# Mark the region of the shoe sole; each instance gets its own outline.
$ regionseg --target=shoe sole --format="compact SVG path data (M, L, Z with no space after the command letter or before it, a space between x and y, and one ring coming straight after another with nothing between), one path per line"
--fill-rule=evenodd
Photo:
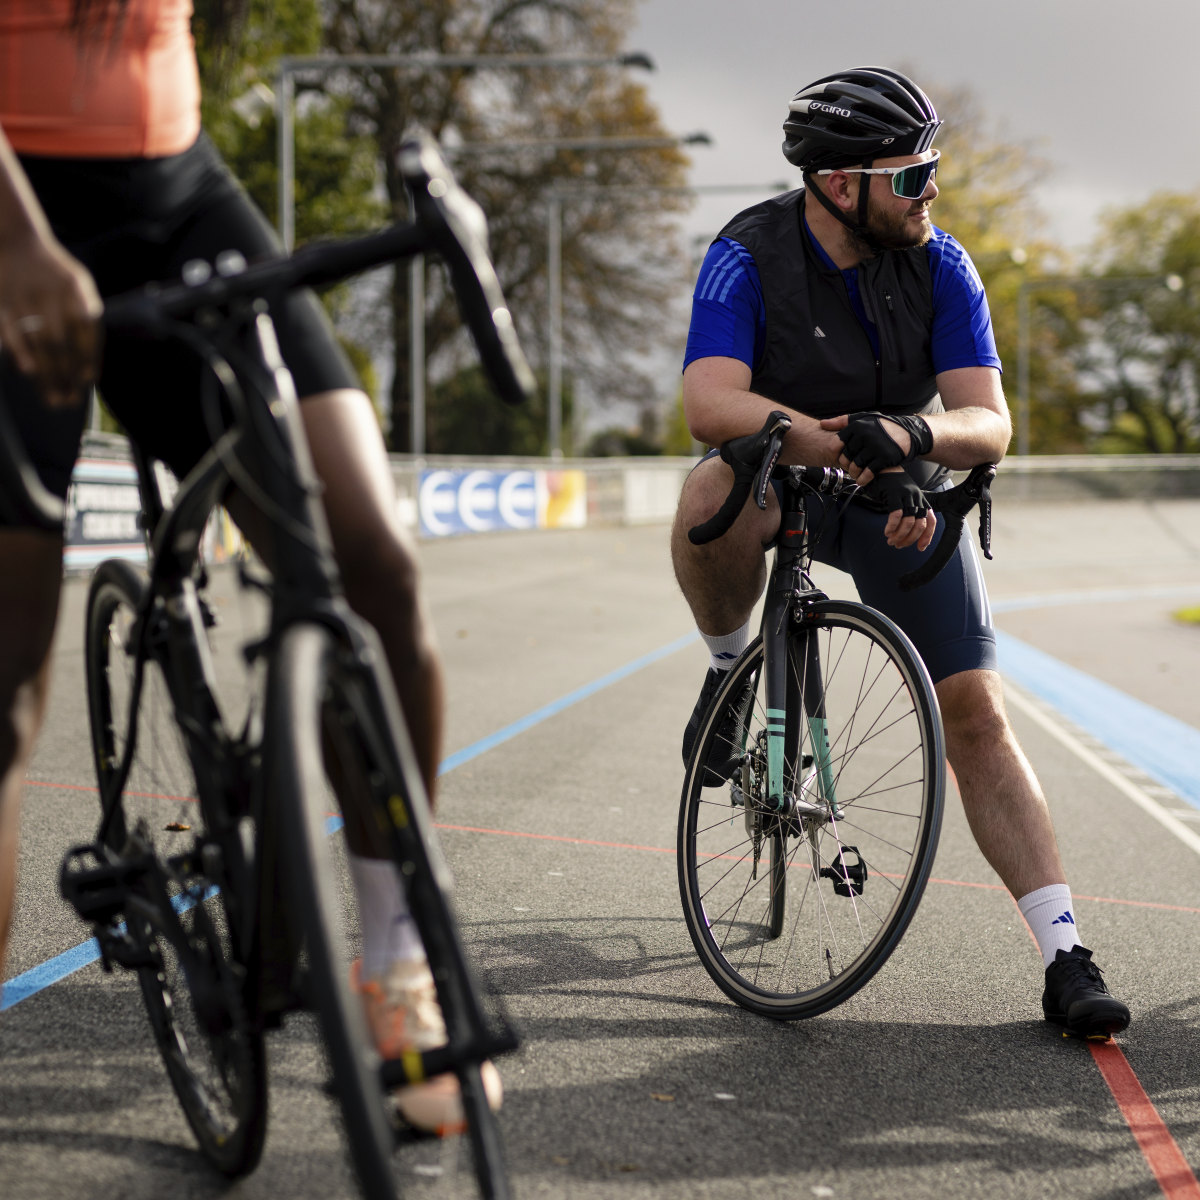
M1108 1041L1112 1036L1125 1030L1130 1022L1130 1014L1117 1011L1109 1011L1108 1013L1098 1012L1083 1015L1072 1021L1063 1013L1045 1013L1045 1019L1049 1022L1063 1027L1063 1036L1079 1038L1085 1040Z

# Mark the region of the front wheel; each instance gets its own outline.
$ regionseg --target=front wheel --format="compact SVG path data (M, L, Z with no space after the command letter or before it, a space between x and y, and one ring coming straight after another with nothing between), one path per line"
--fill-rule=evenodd
M753 642L731 670L706 719L687 767L679 820L678 869L685 919L698 956L723 992L745 1008L783 1020L815 1016L846 1000L868 982L891 954L915 913L932 865L940 829L945 783L944 737L932 682L907 637L887 617L859 604L825 600L812 603L784 637L787 695L769 723L761 637ZM703 767L714 739L730 732L722 719L729 702L749 686L755 698L738 733L742 764L731 780L715 788ZM782 786L771 787L771 740L783 732Z
M313 626L296 626L281 641L271 681L267 732L269 787L283 841L290 902L307 967L306 995L321 1026L353 1163L364 1193L373 1200L393 1197L415 1183L412 1155L398 1155L396 1123L381 1078L381 1062L368 1034L362 999L352 985L352 960L361 953L362 924L356 891L348 878L346 858L350 841L371 840L365 829L416 823L405 775L388 749L390 721L378 708L358 666L346 663L332 634ZM489 1200L501 1200L508 1195L494 1114L487 1104L478 1062L464 1062L457 1067L467 1139L480 1194ZM402 874L442 1000L463 976L448 965L444 945L452 930L431 938L427 926L431 903L418 910L419 896L430 897L429 857L414 858ZM444 928L452 918L443 912L436 922Z

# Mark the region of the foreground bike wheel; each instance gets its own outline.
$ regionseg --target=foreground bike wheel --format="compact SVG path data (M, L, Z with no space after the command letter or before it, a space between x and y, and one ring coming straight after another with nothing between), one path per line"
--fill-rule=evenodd
M135 754L105 843L114 854L125 857L153 855L165 864L167 896L212 988L204 1007L198 1007L156 901L150 896L126 915L129 933L151 964L136 972L157 1045L173 1088L204 1155L222 1172L233 1177L252 1171L261 1157L267 1122L265 1054L261 1032L250 1027L238 986L244 975L233 939L227 894L205 870L202 848L210 835L197 796L196 775L174 716L174 707L159 663L152 658L145 666L135 728ZM142 577L130 564L115 560L102 563L93 577L87 604L85 654L91 736L101 795L106 795L123 757L129 732L140 609L146 587Z
M936 699L926 670L904 634L884 616L857 604L821 600L807 609L803 627L788 635L784 759L787 808L781 815L766 803L767 726L762 639L756 639L731 670L695 744L686 774L679 821L679 879L685 917L695 950L723 993L751 1011L782 1019L809 1018L845 1001L871 979L892 952L915 912L931 869L940 829L945 781L943 737ZM745 729L743 766L727 784L706 788L703 768L729 697L736 697L749 680L755 697Z
M381 794L394 809L408 792L379 741L384 736L379 718L339 661L339 651L328 632L308 625L291 629L282 640L273 677L267 729L273 795L279 798L291 902L305 950L309 998L322 1030L354 1166L365 1195L382 1200L406 1188L413 1166L396 1153L397 1133L380 1076L380 1060L369 1038L362 1001L351 985L351 964L361 951L361 927L357 897L345 870L346 847L340 818L332 817L339 803L327 776L336 775L339 795L355 799L360 814L369 813ZM478 1065L469 1064L458 1071L474 1177L482 1197L507 1197L495 1116L487 1105ZM424 937L434 977L443 978L447 969L434 938Z

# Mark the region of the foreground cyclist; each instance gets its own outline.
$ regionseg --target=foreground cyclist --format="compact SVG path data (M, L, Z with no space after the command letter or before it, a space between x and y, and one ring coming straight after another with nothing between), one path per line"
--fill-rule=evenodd
M803 188L752 207L733 218L710 248L697 281L683 375L685 412L694 437L711 446L758 429L772 409L785 405L793 419L780 461L849 468L878 512L861 503L812 515L811 528L820 533L813 557L851 574L862 600L891 617L912 639L930 671L942 710L948 754L976 842L1016 900L1039 945L1045 966L1044 1016L1080 1037L1105 1037L1128 1026L1129 1010L1110 994L1078 935L1074 911L1045 798L1005 714L987 595L973 546L965 538L941 576L916 592L903 592L897 583L939 536L922 490L945 486L951 471L1001 459L1012 435L986 299L974 266L960 245L929 222L939 152L932 145L941 123L928 97L905 75L870 66L825 77L796 94L784 126L784 154L803 174ZM686 531L713 515L731 488L731 471L713 452L694 469L683 489L671 542L675 573L711 655L709 671L684 737L685 762L721 679L750 637L750 614L767 578L763 550L779 531L779 507L774 495L765 513L748 503L729 535L700 548L690 544ZM719 748L741 743L736 734L750 695L730 704L706 768L715 780L730 778L736 762Z
M158 280L177 280L184 263L236 248L249 260L279 254L278 241L200 131L198 71L190 32L191 0L48 0L38 6L0 8L0 211L0 342L16 365L0 363L0 401L9 405L46 487L65 498L83 427L85 386L94 381L130 435L182 477L211 445L199 409L200 366L180 347L112 338L100 353L102 298ZM385 648L429 795L440 754L443 689L440 663L418 590L414 549L398 518L390 466L370 400L360 389L314 296L292 295L272 315L297 391L348 601L378 631ZM62 538L12 526L0 529L0 970L11 916L20 786L44 707L62 560ZM393 868L363 846L350 862L364 917L364 956L355 971L373 1033L385 1058L445 1044L445 1030L425 955ZM448 1075L396 1093L397 1108L410 1124L427 1132L452 1132L461 1121L457 1079ZM254 539L256 514L232 497L231 506ZM486 1063L484 1077L494 1108L502 1090L494 1067Z

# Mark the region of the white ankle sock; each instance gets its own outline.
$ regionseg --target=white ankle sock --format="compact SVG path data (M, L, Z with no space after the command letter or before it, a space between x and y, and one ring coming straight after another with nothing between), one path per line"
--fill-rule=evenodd
M1019 899L1018 906L1037 942L1046 967L1052 963L1059 948L1068 951L1077 944L1082 945L1078 934L1070 889L1067 884L1055 884L1036 890Z
M750 630L750 619L740 628L729 634L717 636L708 635L699 630L700 635L709 650L711 667L718 670L728 670L740 655L748 643Z
M380 978L394 961L416 961L425 958L425 952L398 878L396 867L390 860L368 859L351 853L348 857L350 873L358 899L363 938L362 973L364 979Z

